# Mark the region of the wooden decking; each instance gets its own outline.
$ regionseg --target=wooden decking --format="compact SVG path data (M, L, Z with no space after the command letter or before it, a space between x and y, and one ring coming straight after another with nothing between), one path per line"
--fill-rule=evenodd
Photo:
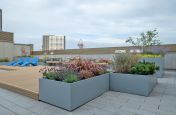
M4 66L0 66L0 69L6 70L10 70L11 71L0 72L0 87L3 88L10 90L23 95L38 100L38 96L39 88L38 79L43 76L41 75L43 74L39 73L39 68L40 70L41 66L33 67L14 67Z

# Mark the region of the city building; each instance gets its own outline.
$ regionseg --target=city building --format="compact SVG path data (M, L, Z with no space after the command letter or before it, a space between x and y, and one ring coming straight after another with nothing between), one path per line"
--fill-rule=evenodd
M3 31L2 24L2 10L0 10L0 59L2 59L9 58L7 59L11 60L15 57L20 56L29 56L33 50L33 44L18 44L14 43L14 34L11 32L7 32Z
M43 51L58 50L65 50L65 36L61 36L49 35L44 35L43 38L43 42L42 49Z

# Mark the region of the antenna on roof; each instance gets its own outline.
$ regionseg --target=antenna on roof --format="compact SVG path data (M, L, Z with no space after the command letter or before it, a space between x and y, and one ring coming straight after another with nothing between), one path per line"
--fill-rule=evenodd
M84 48L84 44L82 39L80 39L77 45L78 45L79 49L83 49Z
M0 33L2 30L2 9L0 9Z

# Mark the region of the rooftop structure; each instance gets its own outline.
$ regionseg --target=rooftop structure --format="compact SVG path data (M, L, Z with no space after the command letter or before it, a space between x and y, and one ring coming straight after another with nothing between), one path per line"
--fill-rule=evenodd
M49 35L44 35L43 38L43 42L42 49L43 51L58 50L64 50L65 48L65 36L61 36Z
M14 36L12 32L4 32L0 31L0 42L3 42L14 43L14 39L13 36Z

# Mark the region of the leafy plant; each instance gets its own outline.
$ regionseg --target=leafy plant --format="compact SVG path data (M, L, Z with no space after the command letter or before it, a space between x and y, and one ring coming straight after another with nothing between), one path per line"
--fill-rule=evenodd
M160 67L159 66L155 66L155 68L158 72L160 69Z
M121 54L116 54L113 58L113 68L115 72L126 73L128 72L129 68L131 68L131 66L135 64L136 62L137 64L138 59L139 58L135 55L127 53L119 53Z
M64 69L62 69L57 72L58 76L56 79L56 80L61 81L65 80L67 77L67 76L72 75L77 75L77 73L71 70L63 68Z
M66 64L65 63L65 67L71 70L77 71L79 73L83 70L91 71L93 74L93 76L99 75L105 73L106 67L102 65L97 64L94 62L89 60L83 59L75 59L75 60Z
M70 73L68 74L67 74L66 78L63 80L64 82L71 83L78 81L78 79L77 75L73 74L74 73Z
M57 76L58 76L56 72L47 72L49 73L44 73L44 77L47 79L54 80L56 80Z
M139 46L142 47L143 52L145 52L146 48L148 47L150 50L150 46L156 45L160 45L161 44L160 40L157 40L158 36L158 33L156 29L153 29L155 30L144 32L143 31L140 35L140 37L135 37L137 38L128 37L130 38L125 41L128 43L130 43L135 46Z
M94 62L89 60L82 59L78 58L80 59L75 59L71 62L65 64L61 67L45 67L41 69L40 70L39 72L43 73L43 77L44 75L46 79L48 79L60 81L71 83L77 81L77 80L86 79L97 75L104 74L106 71L106 67L101 65L99 65Z
M93 72L89 70L81 70L80 73L80 79L86 79L94 76Z
M39 62L44 62L44 59L39 59Z
M128 72L131 74L135 74L146 75L151 75L155 73L156 69L155 63L145 62L146 61L142 62L139 62L135 64L130 68Z
M69 83L74 82L78 80L77 77L77 73L71 70L64 68L49 67L45 67L41 69L40 70L39 72L43 73L44 78L52 80L60 81L69 82ZM75 77L76 75L76 79Z

